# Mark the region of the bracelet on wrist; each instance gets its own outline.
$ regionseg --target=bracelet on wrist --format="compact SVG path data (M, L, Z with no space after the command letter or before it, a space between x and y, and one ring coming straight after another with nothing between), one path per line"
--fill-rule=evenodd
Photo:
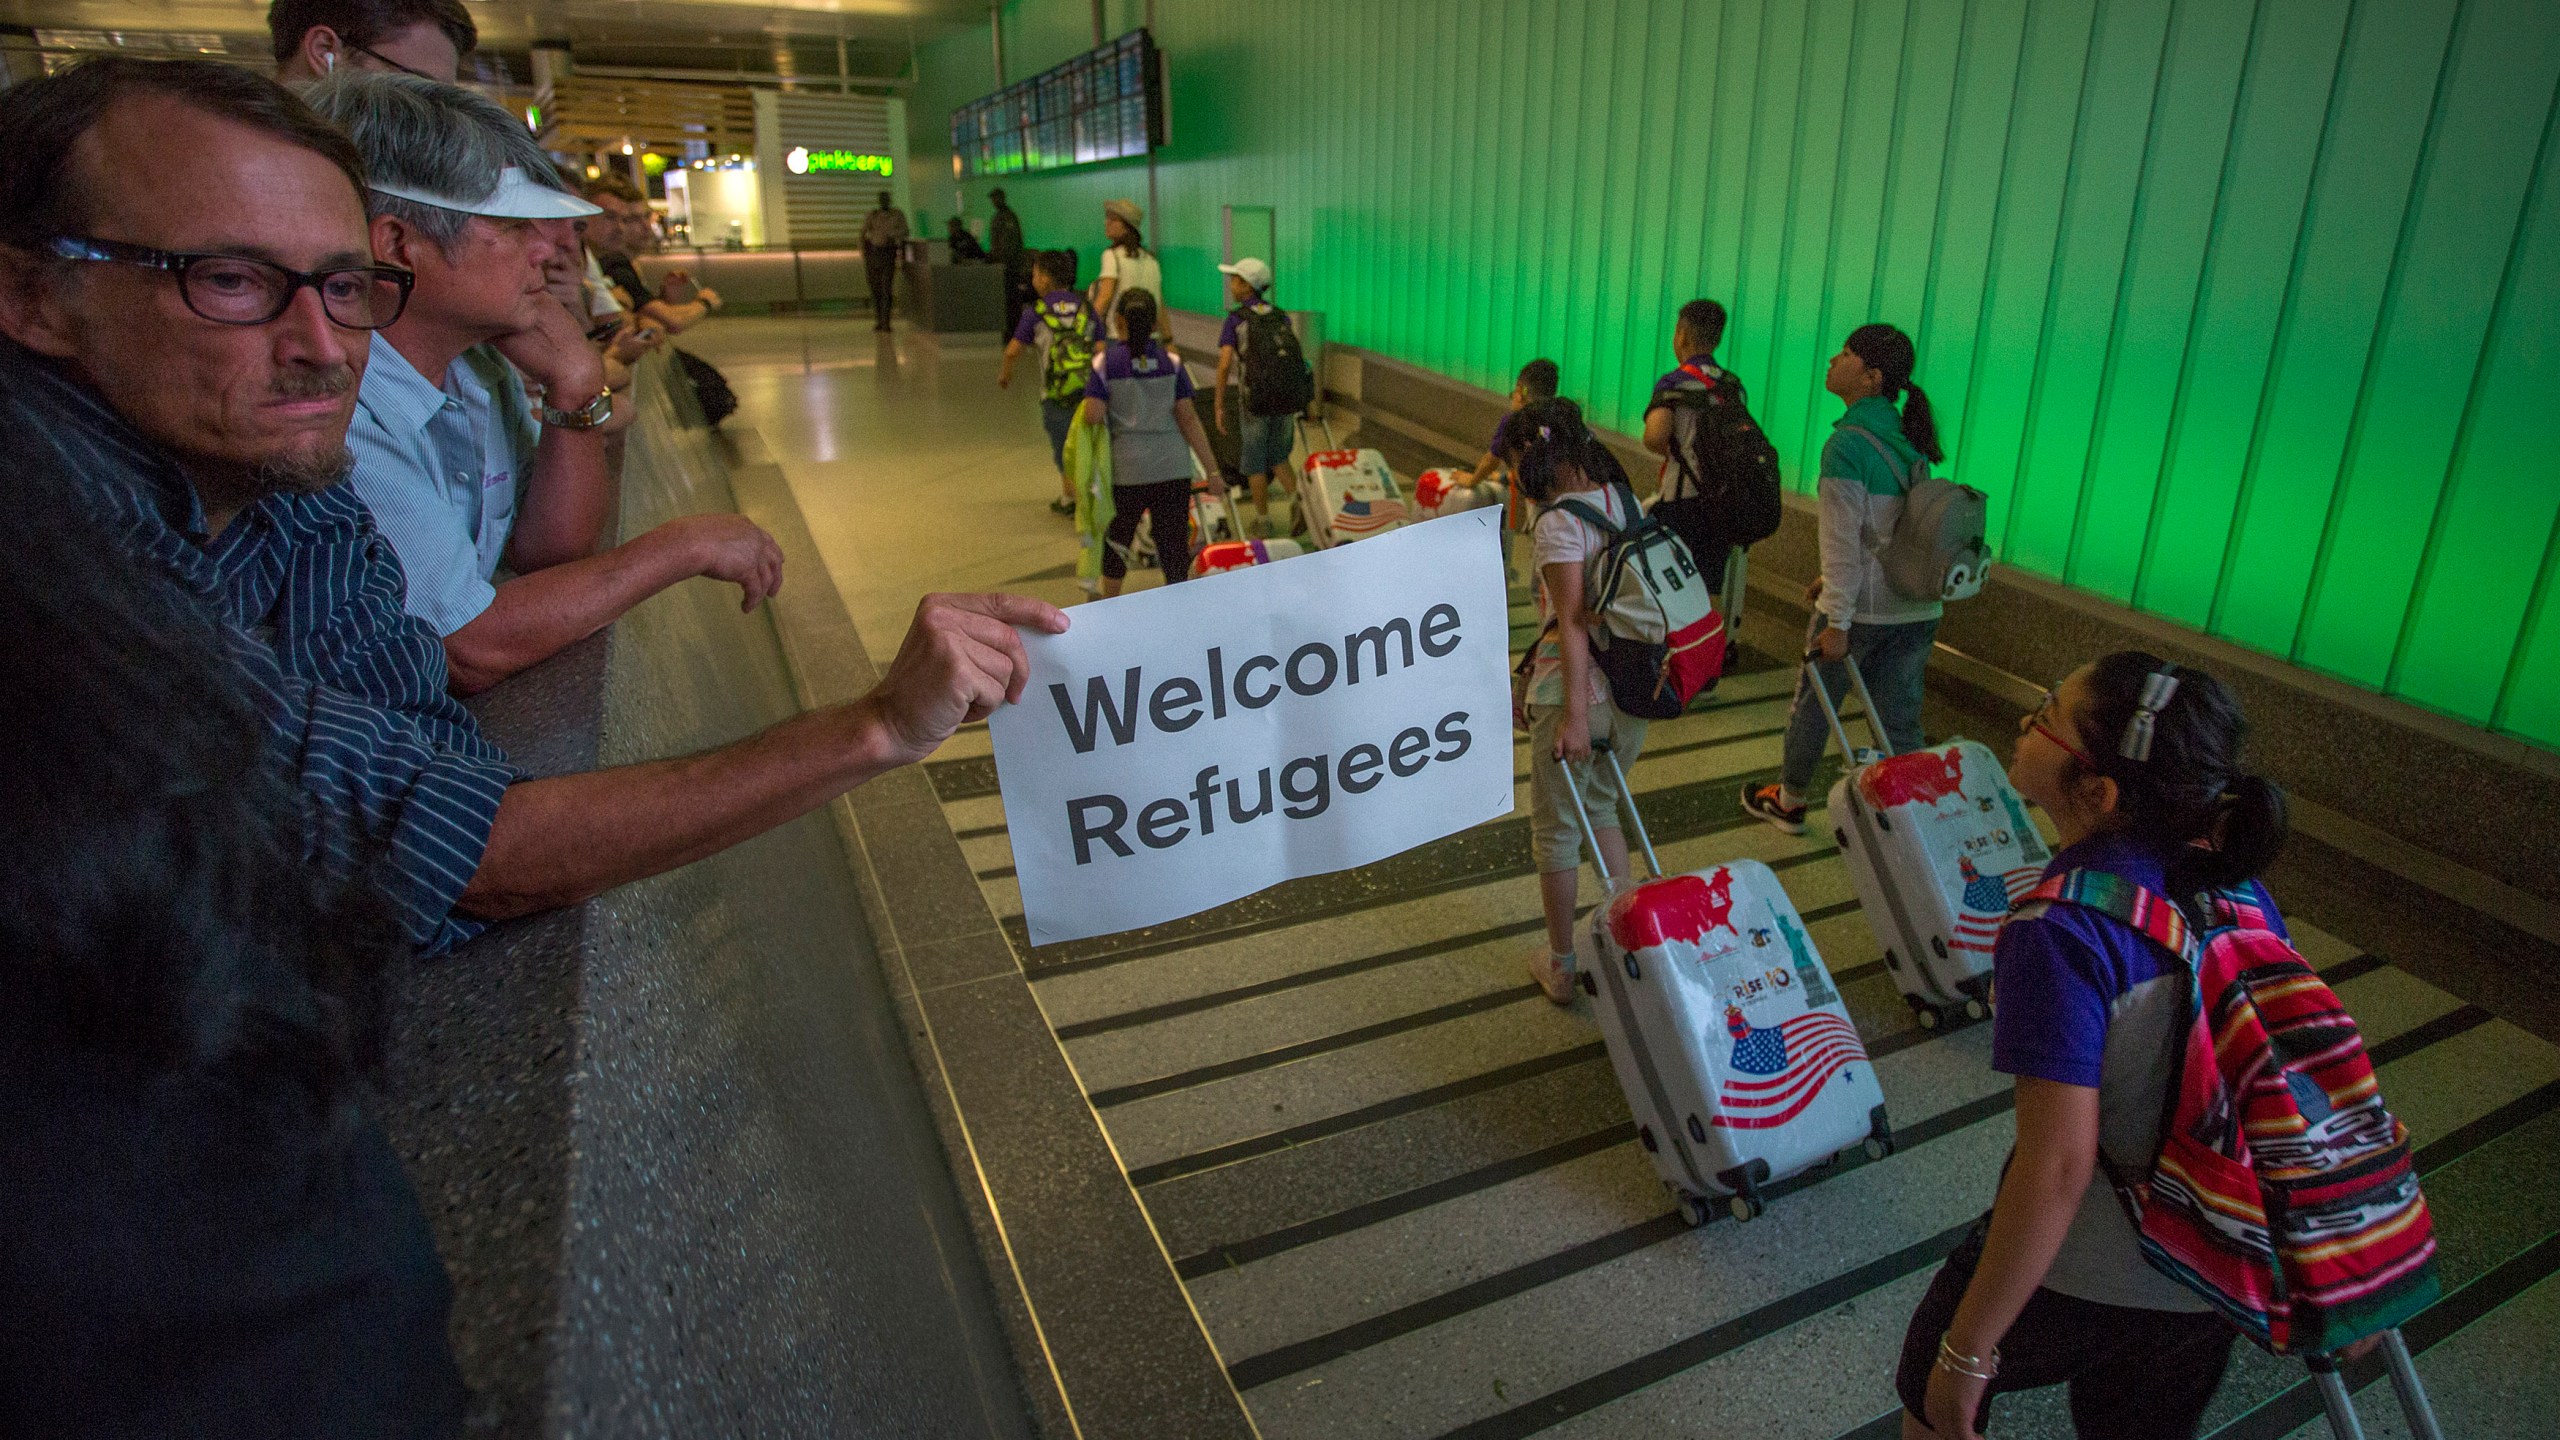
M1994 1345L1984 1356L1965 1355L1955 1350L1951 1343L1951 1335L1942 1335L1937 1360L1938 1367L1967 1378L1988 1381L1996 1378L2000 1367L1999 1349Z

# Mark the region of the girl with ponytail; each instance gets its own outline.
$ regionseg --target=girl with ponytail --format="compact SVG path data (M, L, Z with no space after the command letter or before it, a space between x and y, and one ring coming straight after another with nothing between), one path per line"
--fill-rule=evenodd
M1835 696L1848 693L1843 658L1854 657L1873 697L1883 728L1898 753L1922 745L1921 713L1926 661L1943 608L1938 599L1911 600L1890 586L1876 552L1893 533L1911 482L1944 458L1929 402L1914 378L1917 360L1913 339L1889 323L1857 327L1829 363L1824 386L1848 407L1822 451L1818 486L1820 573L1806 594L1815 611L1810 645L1821 661L1818 673ZM1829 736L1826 721L1811 697L1809 678L1800 680L1786 737L1779 783L1744 790L1742 808L1788 834L1803 832L1806 793Z
M2151 1164L2188 1019L2189 983L2184 965L2131 926L2091 908L2031 901L2012 914L1997 940L1993 1068L2016 1077L2017 1137L1991 1212L1953 1253L1919 1305L1906 1336L1897 1377L1905 1437L1974 1437L1987 1424L1992 1395L2067 1382L2078 1436L2193 1437L2219 1382L2235 1332L2189 1290L2148 1266L2106 1172L2140 1176ZM2209 674L2130 650L2109 655L2072 673L2023 722L2008 773L2020 794L2044 807L2060 835L2047 877L2073 870L2101 871L2185 904L2208 890L2243 889L2279 935L2285 926L2256 879L2275 861L2288 831L2283 792L2239 765L2245 722L2230 691Z
M1619 770L1593 760L1595 744L1606 743L1623 769L1632 769L1644 742L1648 722L1618 710L1591 654L1586 596L1586 568L1606 547L1608 535L1576 511L1586 510L1621 528L1635 521L1639 508L1621 466L1591 433L1575 401L1553 398L1531 401L1512 415L1505 432L1520 490L1536 508L1529 530L1535 587L1544 627L1529 653L1516 721L1530 732L1531 841L1546 923L1546 945L1528 960L1528 969L1555 1005L1573 1003L1575 962L1572 929L1578 895L1581 835L1562 772L1570 768L1611 875L1628 875L1628 853L1619 825Z

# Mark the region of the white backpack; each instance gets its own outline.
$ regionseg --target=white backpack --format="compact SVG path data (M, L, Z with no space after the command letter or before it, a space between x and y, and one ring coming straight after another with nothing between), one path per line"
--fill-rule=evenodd
M1961 600L1977 594L1985 584L1993 555L1987 543L1987 495L1978 489L1929 475L1925 458L1908 468L1881 438L1860 426L1843 427L1867 440L1897 477L1905 501L1892 533L1874 552L1887 581L1896 592L1910 600Z

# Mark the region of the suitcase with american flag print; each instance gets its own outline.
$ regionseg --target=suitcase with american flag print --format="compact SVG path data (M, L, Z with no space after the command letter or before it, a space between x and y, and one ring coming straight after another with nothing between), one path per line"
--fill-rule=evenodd
M2052 853L2006 775L2005 765L1987 746L1966 739L1894 755L1853 659L1843 661L1879 747L1867 753L1855 749L1818 668L1808 665L1811 686L1850 765L1828 795L1829 819L1863 912L1884 949L1884 964L1924 1029L1936 1029L1958 1017L1981 1020L1989 1015L1994 943L2012 905L2039 883Z
M1311 538L1319 549L1348 543L1401 527L1416 516L1407 495L1378 450L1329 448L1308 454L1301 473L1299 507Z
M1619 787L1655 878L1640 884L1609 877L1595 842L1589 850L1612 895L1594 914L1579 984L1593 1000L1607 1050L1638 1125L1638 1138L1687 1223L1702 1224L1720 1204L1740 1221L1761 1215L1771 1187L1857 1146L1879 1160L1891 1150L1890 1127L1877 1074L1800 916L1773 871L1755 860L1738 860L1681 876L1663 876L1620 770ZM1563 772L1588 843L1591 824L1568 767Z

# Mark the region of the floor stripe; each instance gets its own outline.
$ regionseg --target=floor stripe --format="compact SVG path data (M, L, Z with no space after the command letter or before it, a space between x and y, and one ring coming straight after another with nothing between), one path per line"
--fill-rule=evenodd
M1529 1435L1757 1340L1937 1263L1955 1248L1975 1222L1969 1221L1668 1346L1525 1405L1446 1432L1440 1440L1492 1440Z
M1535 932L1543 928L1543 918L1532 918L1288 975L1228 990L1076 1022L1055 1029L1059 1040L1066 1041L1195 1013L1372 970ZM1787 870L1833 856L1837 850L1827 847L1767 863L1774 872ZM1855 901L1820 909L1803 917L1809 924L1841 913ZM1376 902L1376 908L1407 902L1419 896L1401 896ZM1577 922L1594 907L1582 905L1576 911ZM1042 972L1044 980L1055 971Z
M1577 1064L1606 1057L1604 1045L1598 1040L1338 1115L1130 1170L1131 1185L1141 1187L1286 1149Z
M1088 1103L1100 1110L1264 1070L1301 1060L1543 997L1538 984L1524 983L1364 1026L1180 1072L1091 1092Z
M1687 1228L1673 1212L1652 1220L1329 1333L1231 1364L1229 1372L1240 1390L1262 1384L1317 1365L1643 1248L1636 1236L1663 1238ZM2465 1004L2371 1049L2369 1058L2377 1069L2468 1031L2494 1018L2478 1007ZM2015 1095L2004 1093L1983 1098L1895 1132L1896 1153L1960 1131L2011 1109ZM1901 1030L1869 1047L1870 1057L1880 1057L1969 1027L1955 1026L1929 1031ZM1809 1171L1770 1191L1771 1199L1796 1192L1870 1162L1845 1157L1830 1167Z
M1543 929L1544 918L1536 917L1419 944L1188 999L1172 1001L1057 1027L1054 1032L1061 1041L1070 1041L1201 1012L1306 986L1523 935Z
M1425 1208L1566 1163L1635 1139L1632 1122L1614 1125L1460 1175L1387 1196L1348 1209L1181 1258L1176 1263L1177 1272L1186 1280L1259 1260Z
M1070 958L1043 959L1028 946L1022 917L1008 917L1001 923L1024 958L1024 971L1035 982L1058 975L1080 973L1128 961L1290 928L1301 923L1363 912L1432 895L1525 877L1534 872L1526 862L1473 871L1383 895L1315 906L1271 918L1182 932L1092 953L1070 954ZM1757 774L1745 773L1669 787L1645 797L1658 806L1686 798L1700 800L1725 787L1754 783L1775 773L1774 768ZM1675 843L1707 838L1763 822L1739 811L1696 829L1655 827L1652 832L1657 849ZM1829 847L1769 863L1774 871L1831 853ZM1515 815L1489 824L1516 826L1525 838L1526 818ZM1087 942L1064 942L1058 949L1081 946ZM1462 830L1454 839L1479 833Z

